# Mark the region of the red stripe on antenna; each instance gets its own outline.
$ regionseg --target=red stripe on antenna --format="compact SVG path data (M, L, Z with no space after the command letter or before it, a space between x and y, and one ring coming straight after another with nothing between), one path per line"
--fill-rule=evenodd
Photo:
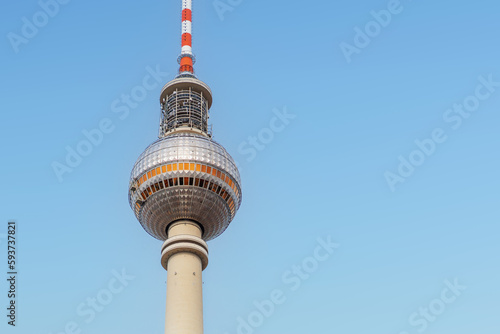
M191 58L189 57L183 57L180 62L180 67L179 71L181 72L185 72L187 71L193 73L193 62Z
M192 38L191 34L187 33L183 33L185 34L182 34L182 46L192 46Z
M192 11L189 9L184 9L182 12L182 21L192 21Z

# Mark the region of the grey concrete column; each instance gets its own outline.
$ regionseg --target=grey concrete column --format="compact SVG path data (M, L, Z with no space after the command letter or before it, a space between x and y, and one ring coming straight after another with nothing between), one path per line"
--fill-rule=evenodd
M167 290L165 334L203 334L203 311L202 288L202 272L206 267L208 263L208 245L201 239L202 231L197 223L187 220L183 220L174 223L169 227L168 234L168 238L162 246L162 265L167 271Z

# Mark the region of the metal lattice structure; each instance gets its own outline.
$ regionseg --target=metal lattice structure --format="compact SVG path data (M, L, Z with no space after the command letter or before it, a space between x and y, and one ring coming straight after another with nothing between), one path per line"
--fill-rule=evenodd
M208 125L209 109L212 103L212 94L210 88L204 83L194 77L179 77L163 87L160 99L161 108L162 112L161 116L159 138L163 137L180 129L191 130L207 136L211 137L211 130Z
M184 90L174 90L171 95L167 95L164 102L162 104L162 117L160 125L160 137L165 137L169 132L181 127L187 127L193 129L197 129L205 133L208 133L208 104L206 99L203 95L203 93L198 93L191 88Z

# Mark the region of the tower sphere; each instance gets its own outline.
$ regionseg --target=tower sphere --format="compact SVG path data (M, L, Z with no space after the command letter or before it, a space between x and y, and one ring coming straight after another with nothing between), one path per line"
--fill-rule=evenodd
M129 191L129 202L137 218L145 230L157 239L167 240L167 227L176 220L187 219L197 222L202 228L203 232L202 236L203 240L210 240L220 235L228 226L234 217L241 203L240 175L233 159L223 147L209 137L190 131L184 131L180 129L152 143L139 157L132 170Z

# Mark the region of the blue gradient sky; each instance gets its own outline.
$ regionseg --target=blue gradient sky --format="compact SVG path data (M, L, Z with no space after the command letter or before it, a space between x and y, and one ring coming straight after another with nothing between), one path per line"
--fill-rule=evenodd
M499 205L500 87L479 87L480 96L489 93L459 125L452 105L474 101L480 77L500 82L499 1L401 1L396 15L353 55L349 63L340 48L341 42L355 46L355 28L376 27L371 11L387 10L389 1L234 1L221 20L212 1L195 1L193 43L198 77L210 85L214 94L211 121L214 125L214 139L223 144L240 165L243 182L243 203L233 223L221 237L209 243L212 261L204 274L205 334L270 333L414 334L423 332L441 334L499 333ZM2 118L0 126L3 185L0 200L0 257L5 264L5 231L8 218L19 221L19 303L18 326L10 329L1 311L1 333L46 334L71 333L72 321L82 333L163 333L166 275L159 262L160 243L142 230L127 203L129 174L137 157L158 135L160 84L149 81L154 87L125 113L122 96L141 86L149 68L164 72L161 86L176 75L176 58L180 50L180 1L69 1L14 52L8 33L22 34L23 16L32 21L41 8L36 0L5 3L0 11ZM68 147L74 149L86 138L82 132L96 129L103 120L112 129L60 182L53 169L54 162L65 163ZM415 140L425 141L439 128L446 137L404 181L390 188L385 176L388 171L397 175L401 159L420 158ZM116 270L135 277L91 321L76 310L90 298L105 294ZM330 237L341 246L304 279L291 271L294 265L310 264L320 238ZM272 290L280 290L286 300L260 321L254 302L270 298ZM295 116L270 139L266 136L277 111ZM447 284L457 279L466 289L450 303L441 302ZM269 139L253 157L249 135ZM7 304L5 279L0 280L1 309ZM421 307L432 307L439 315L425 318ZM256 328L240 324L251 317Z

